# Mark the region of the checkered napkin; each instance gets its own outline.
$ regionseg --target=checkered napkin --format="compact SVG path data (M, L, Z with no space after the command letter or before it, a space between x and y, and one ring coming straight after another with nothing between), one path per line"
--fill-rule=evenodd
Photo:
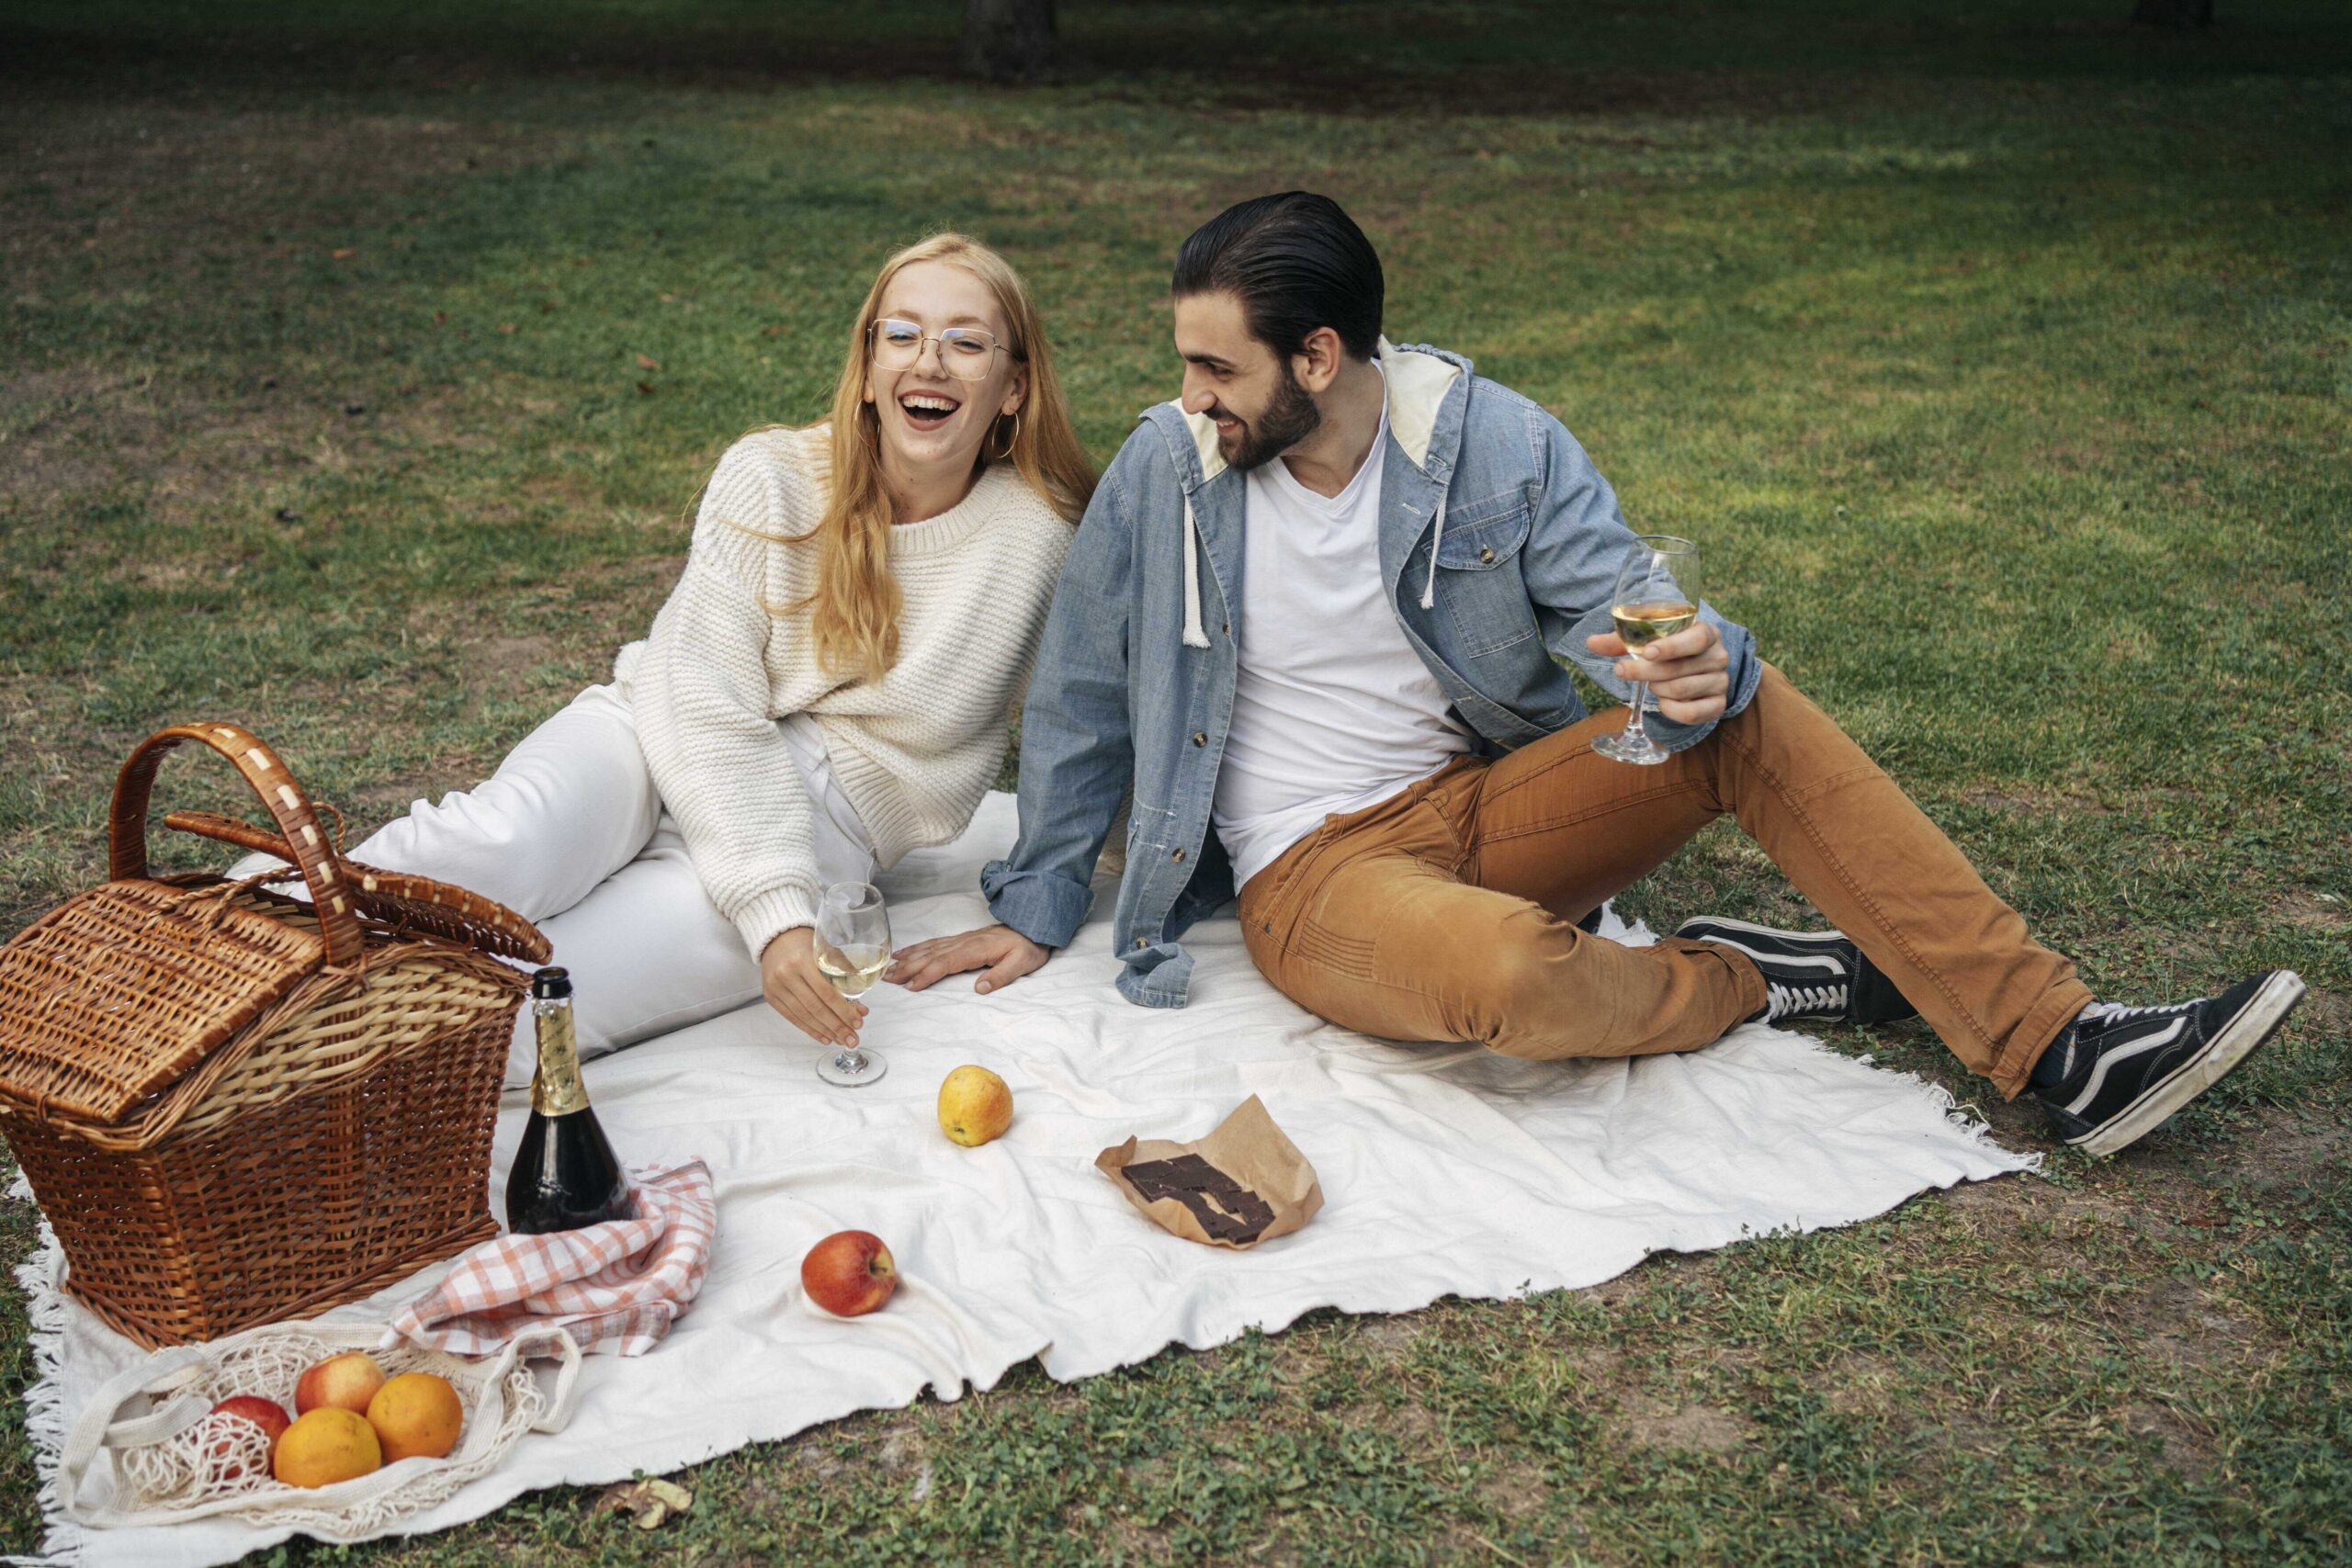
M708 1269L717 1217L714 1184L706 1163L696 1160L668 1169L639 1168L630 1171L634 1217L548 1235L506 1235L461 1255L443 1284L400 1313L384 1337L384 1348L403 1341L467 1357L493 1354L528 1327L551 1324L566 1326L582 1349L614 1339L620 1356L639 1356L653 1347L698 1294Z

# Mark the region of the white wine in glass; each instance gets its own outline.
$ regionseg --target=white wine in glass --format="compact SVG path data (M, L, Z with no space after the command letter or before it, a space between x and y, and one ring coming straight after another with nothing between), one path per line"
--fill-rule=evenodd
M889 963L892 943L886 907L879 890L865 883L841 883L826 888L815 928L817 965L838 993L848 998L859 998L874 986ZM827 1081L843 1087L858 1087L880 1079L888 1066L876 1053L846 1046L818 1061L817 1073Z
M1650 645L1688 628L1698 617L1698 547L1688 539L1667 536L1640 536L1621 570L1610 610L1616 631L1637 660ZM1645 719L1648 692L1645 682L1632 685L1631 716L1624 731L1595 739L1593 751L1623 763L1661 764L1672 754L1647 734Z
M817 956L819 967L840 995L849 998L861 998L877 980L888 964L890 949L884 947L854 946L839 949L828 946L820 948Z

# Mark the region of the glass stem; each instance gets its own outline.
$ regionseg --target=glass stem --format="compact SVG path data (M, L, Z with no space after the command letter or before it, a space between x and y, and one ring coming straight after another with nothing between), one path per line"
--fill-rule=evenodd
M1647 740L1645 720L1647 686L1646 682L1631 682L1632 716L1624 733L1629 737L1642 740Z

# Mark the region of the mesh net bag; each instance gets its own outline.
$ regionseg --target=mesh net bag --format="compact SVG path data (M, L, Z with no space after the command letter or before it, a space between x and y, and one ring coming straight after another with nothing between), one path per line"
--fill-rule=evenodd
M379 1349L385 1326L299 1324L260 1327L216 1343L164 1349L125 1371L96 1393L68 1434L58 1472L59 1493L70 1517L98 1528L146 1527L221 1517L296 1529L323 1540L348 1542L379 1535L402 1517L436 1505L495 1467L528 1432L559 1432L568 1422L576 1398L581 1350L565 1329L552 1326L528 1331L492 1359L471 1360L404 1344ZM270 1440L254 1422L212 1413L220 1400L254 1394L293 1411L296 1383L304 1370L334 1354L355 1349L368 1350L390 1376L425 1371L448 1380L463 1402L464 1418L456 1446L445 1459L404 1459L357 1479L317 1488L290 1487L269 1474ZM549 1357L559 1363L551 1387L544 1388L528 1363Z

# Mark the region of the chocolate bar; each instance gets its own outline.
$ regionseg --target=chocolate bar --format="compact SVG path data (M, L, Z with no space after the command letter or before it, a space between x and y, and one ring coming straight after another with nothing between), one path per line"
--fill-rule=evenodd
M1120 1174L1146 1201L1166 1197L1182 1203L1211 1238L1241 1245L1256 1240L1275 1217L1273 1210L1254 1191L1243 1186L1195 1153L1175 1157L1127 1165Z

